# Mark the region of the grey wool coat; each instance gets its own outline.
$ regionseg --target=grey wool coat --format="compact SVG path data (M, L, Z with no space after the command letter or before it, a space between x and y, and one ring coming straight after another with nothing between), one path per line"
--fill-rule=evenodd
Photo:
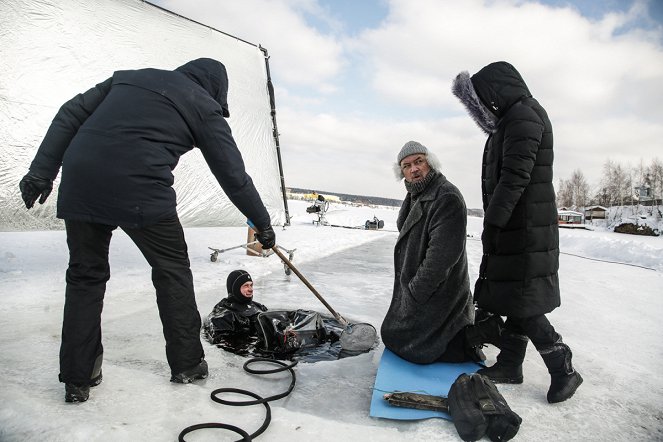
M465 248L466 236L466 206L460 191L441 174L437 173L421 194L415 199L408 193L400 210L397 225L400 232L394 251L395 275L392 300L381 328L381 337L386 347L404 359L416 363L432 363L444 353L450 340L465 326L474 322L474 309L468 274L468 266Z
M553 183L553 133L551 123L545 110L532 96L521 76L513 66L504 61L488 65L472 76L472 83L479 98L498 118L495 129L486 141L483 157L482 172L483 205L485 213L483 242L484 253L474 294L478 305L487 310L501 315L517 317L530 317L548 313L561 304L558 277L559 241L557 213Z

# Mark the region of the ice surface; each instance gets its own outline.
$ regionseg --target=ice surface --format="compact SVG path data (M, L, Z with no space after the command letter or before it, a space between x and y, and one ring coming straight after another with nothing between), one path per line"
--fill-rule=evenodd
M211 402L210 391L222 387L246 388L266 397L285 390L290 381L287 373L259 377L242 372L245 359L203 342L210 368L210 378L190 385L171 384L149 269L137 249L121 231L116 232L111 245L111 270L103 316L104 348L104 382L91 390L90 400L82 404L65 404L63 385L57 382L58 357L67 251L63 231L0 233L0 392L0 441L63 441L174 440L184 427L201 422L227 422L253 432L263 421L264 407L230 407ZM524 366L525 384L499 386L511 407L524 419L516 440L531 441L646 441L662 439L663 379L658 372L663 357L663 295L663 240L598 231L560 231L562 252L646 265L656 270L589 260L562 253L560 273L562 304L549 318L573 350L574 364L586 381L571 400L550 406L545 398L550 378L538 354L530 344ZM295 217L291 227L276 232L279 245L295 250L293 263L336 310L351 321L368 322L379 328L391 298L396 209L331 205L327 217L332 224L356 226L375 216L386 221L383 232L314 226L301 201L288 202ZM396 422L368 417L371 392L382 344L374 351L354 357L296 366L297 384L291 396L272 403L272 424L258 440L277 441L336 441L346 439L380 441L416 440L421 441L459 440L452 423L437 419L409 422ZM186 228L200 313L206 315L224 294L226 274L239 267L248 270L255 279L255 298L272 309L308 308L325 313L324 307L294 274L287 276L277 257L251 257L241 248L219 255L217 262L211 262L208 247L226 248L246 241L246 228ZM481 218L469 218L467 247L472 280L476 277L480 255ZM188 436L187 440L237 440L235 434L211 430ZM488 363L495 361L496 349L487 347Z

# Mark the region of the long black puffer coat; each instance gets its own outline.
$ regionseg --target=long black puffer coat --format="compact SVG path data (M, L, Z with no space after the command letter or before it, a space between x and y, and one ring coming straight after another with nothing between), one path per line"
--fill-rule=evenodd
M558 277L559 239L553 177L553 137L552 126L545 110L531 95L523 79L513 66L505 62L496 62L485 67L470 78L480 100L498 119L496 129L488 138L483 155L482 182L484 216L484 254L474 295L479 306L491 312L514 317L528 317L548 313L561 304Z
M150 69L115 72L112 77L64 104L55 117L30 167L31 173L54 180L62 164L62 176L58 197L57 214L59 218L136 228L146 226L176 215L176 195L172 187L174 180L172 172L182 155L196 147L200 149L213 174L233 204L260 229L270 226L270 218L252 181L245 171L244 163L224 116L229 116L227 104L228 79L224 65L214 59L202 58L187 63L173 71Z

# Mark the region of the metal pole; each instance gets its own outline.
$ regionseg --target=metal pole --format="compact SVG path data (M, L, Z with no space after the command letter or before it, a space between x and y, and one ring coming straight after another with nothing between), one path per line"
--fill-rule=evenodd
M333 315L338 321L347 326L347 321L338 314L326 301L318 292L300 272L294 266L275 245L272 249L281 259L300 279L311 291L325 306Z
M269 64L269 57L267 49L259 46L264 55L266 68L267 80L267 84L270 100L272 124L273 124L273 137L275 141L279 169L284 207L286 216L286 220L284 226L290 226L290 219L285 187L284 176L280 151L279 135L277 126L276 117L275 98L273 85L271 79Z

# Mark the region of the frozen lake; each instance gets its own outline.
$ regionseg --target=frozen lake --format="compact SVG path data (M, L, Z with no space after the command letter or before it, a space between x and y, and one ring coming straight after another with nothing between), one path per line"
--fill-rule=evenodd
M211 377L191 385L170 384L159 318L147 263L123 232L115 233L111 247L111 272L102 319L104 338L104 382L93 389L88 403L65 404L63 384L57 382L58 358L67 252L63 231L41 232L0 232L0 389L0 441L173 441L184 427L203 422L226 422L253 432L263 422L263 406L231 407L212 402L209 392L220 387L245 388L266 397L284 391L291 380L286 373L257 378L242 371L245 358L221 350L203 341ZM511 407L524 419L516 440L579 441L663 440L663 380L657 371L663 361L663 325L663 240L592 231L562 231L560 265L562 305L549 316L574 353L574 364L586 380L574 397L565 403L549 405L545 398L550 378L538 354L530 344L524 365L525 384L499 386ZM386 221L383 232L313 226L302 202L292 202L293 226L277 231L278 244L295 251L293 263L335 310L353 322L369 322L378 329L390 302L393 272L392 255L394 242L396 209L339 206L327 213L331 224L358 226L375 215ZM396 422L368 417L371 391L383 344L372 352L339 360L298 364L296 388L289 397L272 403L272 424L258 440L333 441L348 439L379 441L412 440L422 441L459 440L452 423L442 420ZM230 271L243 267L255 277L256 299L272 309L310 309L326 314L325 308L294 274L287 277L277 257L250 257L241 248L222 254L212 263L208 246L226 248L245 242L247 227L186 229L199 309L204 317L225 294L225 278ZM469 217L467 246L471 281L475 279L481 252L481 219ZM235 440L238 436L216 430L188 436L186 440ZM578 256L643 265L657 270L585 259ZM488 364L494 361L496 350L487 347Z

